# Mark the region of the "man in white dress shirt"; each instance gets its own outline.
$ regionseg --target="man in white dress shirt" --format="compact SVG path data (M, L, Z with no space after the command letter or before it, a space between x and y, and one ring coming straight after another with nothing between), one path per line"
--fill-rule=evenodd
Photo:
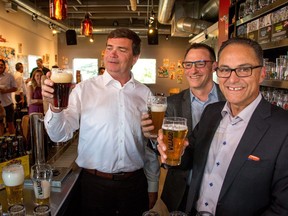
M45 125L50 138L55 142L61 142L72 138L74 130L80 129L79 136L78 155L76 162L83 170L80 177L81 197L81 215L134 216L141 215L145 211L152 207L156 201L157 197L159 173L159 163L156 155L145 145L146 141L141 131L141 111L145 109L147 99L151 92L147 87L134 79L131 69L138 59L140 54L141 39L136 33L128 29L116 29L108 35L104 57L105 69L104 74L81 82L73 89L70 95L68 108L63 110L55 109L51 103L45 117ZM46 79L42 88L42 94L50 103L53 98L53 83L50 79Z

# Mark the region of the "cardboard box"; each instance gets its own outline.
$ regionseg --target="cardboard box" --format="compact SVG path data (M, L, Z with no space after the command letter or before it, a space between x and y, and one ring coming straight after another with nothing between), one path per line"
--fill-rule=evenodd
M12 160L0 163L0 189L4 188L5 186L2 179L2 168L8 164L13 163L21 163L23 165L24 169L25 178L30 178L30 170L29 159L29 155L26 155L21 157L13 159Z
M244 24L240 26L237 28L237 37L240 37L247 38L247 24Z
M257 19L252 21L248 23L247 24L247 38L249 38L253 40L258 41L258 37L259 23L259 19Z
M271 41L278 41L284 39L288 37L288 14L287 9L288 11L288 6L286 6L272 13L272 30Z
M272 13L271 13L259 18L259 22L258 39L258 43L260 44L269 43L271 41L272 27L272 23L271 16L272 18Z

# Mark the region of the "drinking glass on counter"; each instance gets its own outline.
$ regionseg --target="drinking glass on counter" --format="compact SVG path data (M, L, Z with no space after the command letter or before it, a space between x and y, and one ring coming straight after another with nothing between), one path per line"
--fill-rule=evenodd
M25 205L19 204L15 204L17 205L13 205L8 208L8 215L11 216L25 216L26 214L26 210L24 206Z
M31 178L33 182L34 191L35 197L35 202L37 205L41 205L45 204L49 205L50 192L51 188L50 183L52 179L53 174L51 166L48 164L36 164L31 167Z
M73 75L72 74L72 70L66 69L53 68L51 72L51 79L54 83L54 104L55 108L67 108L68 104L70 91L72 86Z
M20 164L10 164L2 168L2 178L5 185L7 196L7 201L9 205L22 204L23 202L23 195L24 175L24 169L22 165Z
M170 212L169 216L189 216L187 214L181 211L172 211L174 212Z
M162 127L163 133L163 140L167 148L166 153L167 155L166 164L171 166L175 166L180 165L181 161L181 157L183 152L184 141L188 131L187 124L187 120L186 118L178 117L165 117L163 121Z
M51 211L49 206L47 205L40 205L35 207L33 212L34 216L51 216Z
M151 211L146 211L141 215L144 216L160 216L160 214L158 212L150 210Z
M148 105L148 110L150 117L152 120L154 126L154 130L153 130L150 132L151 136L157 138L158 132L161 128L167 107L167 97L161 96L151 96L148 98L147 107Z

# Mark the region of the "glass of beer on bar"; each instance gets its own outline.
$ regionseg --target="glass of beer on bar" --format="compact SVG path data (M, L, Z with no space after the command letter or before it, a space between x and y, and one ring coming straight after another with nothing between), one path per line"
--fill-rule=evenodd
M4 167L3 166L2 173L2 178L5 185L7 196L7 201L9 205L22 204L23 202L23 195L24 175L24 169L22 165L20 164L11 164Z
M50 191L50 187L51 189L50 183L52 179L53 174L51 166L48 164L36 164L31 167L31 177L33 184L34 191L35 197L35 203L38 205L42 205L44 204L49 205Z
M158 132L161 128L167 107L167 98L163 96L149 96L147 104L148 108L148 111L153 124L154 128L150 133L151 137L157 138Z
M181 157L183 152L183 149L184 141L188 131L187 124L187 120L186 118L178 117L168 117L164 118L162 127L163 133L163 140L167 148L166 153L167 155L166 164L171 166L175 166L180 165L181 161Z
M51 72L51 78L50 78L54 83L54 107L57 108L61 109L62 108L67 108L69 99L69 96L72 84L73 77L72 72L72 70L66 69L53 68Z

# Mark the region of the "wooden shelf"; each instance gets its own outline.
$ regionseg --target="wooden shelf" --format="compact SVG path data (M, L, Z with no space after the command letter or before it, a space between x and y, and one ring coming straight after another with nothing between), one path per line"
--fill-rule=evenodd
M262 86L277 88L288 89L288 81L284 80L274 80L270 79L272 80L265 80L261 83L261 87Z

